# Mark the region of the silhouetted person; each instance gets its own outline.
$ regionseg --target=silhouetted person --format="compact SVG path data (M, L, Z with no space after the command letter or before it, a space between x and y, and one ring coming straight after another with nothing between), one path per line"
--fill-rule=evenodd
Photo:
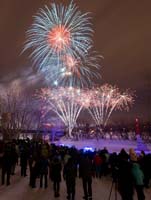
M77 168L75 163L73 159L74 158L69 158L68 162L66 163L64 167L63 176L66 182L67 192L67 199L72 200L76 199L75 198L75 188L76 180Z
M133 200L133 182L132 169L132 165L128 160L129 156L128 155L125 151L126 150L122 149L119 155L119 162L117 174L118 182L118 186L119 192L122 198L122 200Z
M29 159L29 163L30 175L30 180L29 185L33 188L37 187L36 186L36 179L40 174L39 175L40 171L40 159L38 154L34 153Z
M144 152L141 152L140 159L139 158L139 163L144 175L144 186L147 188L149 188L149 183L150 177L151 171L150 173L151 165L151 156L150 154L146 155L145 154Z
M12 156L11 152L10 147L6 147L8 148L6 149L2 158L2 185L5 184L5 174L7 178L6 179L6 184L9 185L10 185L10 178L12 163Z
M81 159L79 169L80 177L82 177L83 187L84 192L84 196L83 198L87 200L90 199L92 199L92 176L94 172L93 173L93 168L92 161L89 157L88 155L83 155L85 156Z
M12 164L11 171L11 175L14 175L15 173L16 164L18 163L18 155L15 148L15 144L12 144L11 152L12 156Z
M34 158L32 154L29 158L29 166L30 176L29 185L34 188L35 186L35 181L36 177L34 175L35 171L34 168L36 161L35 162Z
M40 172L39 170L40 176L40 188L44 187L43 186L43 179L44 177L45 188L47 188L48 184L47 178L48 172L48 168L49 164L47 158L44 156L43 155L40 159L40 164L39 162L40 167L39 165L40 169Z
M51 178L53 182L54 195L55 197L59 197L60 196L59 192L60 190L61 174L61 164L58 158L56 157L55 156L51 164Z
M27 150L25 149L23 149L20 155L20 160L21 172L21 176L25 176L23 177L27 176L26 172L27 168L27 164L28 158Z

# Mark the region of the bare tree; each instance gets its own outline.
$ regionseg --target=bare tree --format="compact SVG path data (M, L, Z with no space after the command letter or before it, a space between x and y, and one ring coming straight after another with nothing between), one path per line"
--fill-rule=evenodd
M17 138L22 130L26 130L31 128L30 127L32 126L32 121L33 117L32 116L33 112L32 99L30 95L27 95L24 90L21 90L17 85L13 86L14 87L10 87L1 92L0 100L0 104L1 124L1 131L4 139L8 139Z

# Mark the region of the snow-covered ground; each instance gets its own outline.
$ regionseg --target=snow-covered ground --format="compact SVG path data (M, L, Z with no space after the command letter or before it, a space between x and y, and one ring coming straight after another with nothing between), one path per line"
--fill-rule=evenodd
M51 182L49 179L48 188L46 189L40 189L39 186L39 178L37 181L37 186L35 189L31 189L28 184L29 182L29 176L28 176L24 178L20 176L20 167L18 166L16 171L17 171L15 175L11 177L11 185L9 186L1 186L0 184L0 200L56 200L65 200L66 198L66 187L65 183L62 178L60 196L59 198L54 198L53 189L53 187ZM56 143L59 145L63 145L74 146L78 148L79 149L87 147L90 147L100 149L106 147L107 147L110 152L114 151L119 152L121 148L125 148L128 152L129 148L135 148L137 147L137 143L133 141L113 140L91 140L75 141L62 139ZM111 187L112 183L112 179L109 177L101 177L103 178L99 179L94 178L92 186L93 190L93 200L108 200ZM83 194L82 182L81 179L77 178L76 185L76 195L75 200L82 200ZM145 189L145 192L146 200L151 200L151 188L149 189ZM113 188L111 199L109 200L115 200L115 192ZM137 200L136 194L135 192L134 199L135 200ZM121 199L118 193L118 200L122 200ZM151 147L150 145L148 147L151 151ZM0 178L1 180L1 175Z
M66 186L64 181L62 179L61 186L60 197L58 198L54 198L53 189L53 187L51 181L49 181L49 184L47 189L40 189L39 186L39 178L37 181L37 187L34 189L30 188L28 185L29 180L29 176L28 176L24 178L20 177L20 172L18 167L16 175L11 178L11 185L9 186L0 186L0 200L56 200L66 200ZM93 191L93 200L108 200L109 195L112 183L112 179L109 177L101 177L103 178L99 179L94 178L93 181L92 187ZM77 178L76 185L76 193L75 200L82 200L83 194L82 182L81 179ZM150 200L151 198L151 189L145 189L146 200ZM115 190L113 188L111 199L109 200L115 200ZM136 193L134 196L134 200L137 200ZM121 199L118 193L118 200L122 200Z
M93 149L101 149L105 147L110 151L108 152L120 152L120 151L123 147L127 152L131 148L137 149L137 143L136 141L124 140L118 140L102 139L98 140L94 139L90 139L77 141L74 141L70 139L66 139L62 138L60 141L56 142L57 145L61 145L70 146L68 147L74 146L79 149L82 149L86 147L89 147ZM151 152L151 144L149 145L147 145L148 150L150 150Z

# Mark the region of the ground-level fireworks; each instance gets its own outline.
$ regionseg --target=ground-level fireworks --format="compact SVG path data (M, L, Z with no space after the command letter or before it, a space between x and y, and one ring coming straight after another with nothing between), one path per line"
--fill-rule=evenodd
M83 107L83 102L85 98L85 94L84 91L80 90L81 89L70 87L66 88L60 87L62 88L57 88L53 89L49 88L44 88L37 92L36 97L43 101L43 109L47 112L51 110L52 111L59 117L68 129L69 136L72 137L72 131L76 124L77 119Z
M130 105L133 103L133 95L132 95L127 91L123 93L121 93L117 87L106 84L103 86L89 90L90 89L82 89L82 90L78 88L68 87L63 88L63 87L52 89L48 88L44 88L39 91L36 95L36 97L37 97L43 101L43 106L47 112L51 110L56 113L59 118L63 121L66 127L68 127L69 132L69 136L72 137L72 131L76 124L76 122L79 116L81 111L83 108L87 108L90 114L94 120L97 125L101 125L105 126L107 123L113 111L117 109L124 110L128 110Z
M127 91L122 93L116 86L114 86L107 84L105 84L101 86L93 89L88 92L89 93L88 98L87 104L85 104L85 106L88 110L90 114L94 120L97 125L101 125L106 126L107 123L111 115L114 110L129 110L129 106L132 105L132 104L134 100L132 92Z

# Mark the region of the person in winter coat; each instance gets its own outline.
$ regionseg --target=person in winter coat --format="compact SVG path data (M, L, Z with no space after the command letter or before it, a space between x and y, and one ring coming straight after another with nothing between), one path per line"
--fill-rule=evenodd
M151 172L150 168L151 170L151 155L149 154L144 155L146 154L142 151L139 157L138 163L139 163L144 175L144 186L147 188L149 188L150 176Z
M24 148L21 152L20 156L20 160L21 172L21 176L27 177L26 176L28 175L26 174L28 159L28 153L26 148Z
M129 157L127 153L126 153L124 149L123 148L119 155L117 169L118 167L118 169L116 173L118 182L118 190L121 196L122 200L133 200L133 194L134 190L133 185L133 178L131 170L132 170L132 164L128 161Z
M80 177L82 177L83 187L84 192L84 196L83 198L87 200L90 199L92 199L92 177L94 174L93 164L91 158L90 160L89 155L84 155L84 157L82 158L80 162L79 169Z
M63 176L66 182L67 192L67 199L72 200L76 199L75 198L75 187L76 181L77 167L73 159L74 158L69 158L67 163L65 164L63 172Z
M41 156L39 165L40 165L39 169L40 168L39 174L40 172L40 188L42 188L43 184L43 178L44 176L45 184L45 188L47 188L48 184L47 178L48 172L49 163L46 157L45 156Z
M36 179L40 174L39 175L40 171L40 159L38 154L37 156L36 152L33 156L32 154L30 158L29 157L29 162L30 176L30 180L29 185L33 188L37 187L36 186Z
M61 163L58 158L59 157L54 157L54 158L51 164L51 178L53 182L54 195L55 197L59 197L60 196L59 192L60 190L61 174L61 170L62 168Z
M15 145L13 144L11 149L12 159L12 164L11 171L11 175L14 175L15 173L16 164L18 163L18 155L16 151Z
M9 185L10 185L10 178L12 163L12 158L11 149L9 145L8 146L7 145L4 153L2 157L2 185L5 184L5 176L7 177L6 180L6 184Z
M95 157L94 155L94 160L95 172L96 178L101 178L101 168L102 162L101 155L100 157L98 153L96 153Z
M138 200L143 200L145 199L144 190L143 192L144 182L144 175L141 169L140 170L140 165L136 162L137 163L133 163L132 168L132 174L134 179L135 187L137 194Z

